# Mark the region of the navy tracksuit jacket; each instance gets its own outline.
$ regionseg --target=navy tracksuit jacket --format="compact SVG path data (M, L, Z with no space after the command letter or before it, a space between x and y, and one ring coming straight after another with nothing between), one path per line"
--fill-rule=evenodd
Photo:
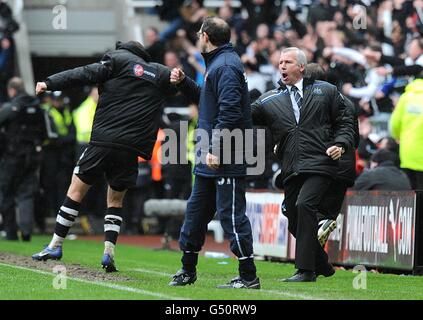
M180 237L180 246L182 251L199 252L204 243L208 224L213 218L216 211L225 232L229 237L232 252L242 260L253 256L251 225L245 214L246 205L245 196L245 182L246 168L245 164L222 164L218 170L212 170L205 163L205 158L208 152L221 156L222 148L217 148L219 137L213 134L212 129L239 129L243 131L252 127L251 110L248 87L242 62L230 43L203 55L207 66L204 86L200 88L193 80L187 77L179 86L180 90L194 102L199 104L199 115L198 128L207 131L209 140L197 137L196 154L197 159L194 171L196 177L192 193L188 202L186 215ZM230 154L244 153L244 147L239 144L231 147Z

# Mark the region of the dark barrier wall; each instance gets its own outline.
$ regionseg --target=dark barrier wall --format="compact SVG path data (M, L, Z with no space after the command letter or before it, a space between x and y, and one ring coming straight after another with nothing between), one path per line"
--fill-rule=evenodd
M361 265L372 267L412 271L421 274L423 267L423 192L417 192L412 191L402 192L365 191L360 192L349 191L344 202L342 211L337 220L338 224L337 228L331 235L328 241L326 249L332 263L340 265L351 266ZM283 199L283 194L264 192L248 192L247 197L247 213L252 224L255 254L261 256L277 257L286 260L294 260L295 242L292 236L288 236L286 218L280 215L280 204ZM277 208L277 210L266 210L269 208Z
M327 245L328 253L332 262L347 265L363 265L405 270L413 270L415 265L416 241L416 233L417 199L415 192L378 192L349 192L344 203L343 209L338 219L338 228L331 236Z

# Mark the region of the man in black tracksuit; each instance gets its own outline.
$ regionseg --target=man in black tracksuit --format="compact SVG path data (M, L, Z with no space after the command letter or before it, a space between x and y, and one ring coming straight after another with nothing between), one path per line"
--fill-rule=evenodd
M318 207L323 197L338 169L338 160L344 151L353 147L353 117L347 111L342 101L343 97L338 92L336 87L328 83L303 77L306 63L305 54L297 48L287 48L282 51L280 60L281 86L261 96L252 106L253 123L257 125L266 125L272 131L273 139L277 144L276 154L281 161L285 194L286 214L289 221L289 230L296 238L296 244L295 265L298 270L292 277L284 280L290 282L308 282L316 280L316 274L321 271L316 269L316 265L328 265L327 256L317 239L317 230L318 222L317 217Z
M248 86L244 73L244 69L239 57L230 43L230 28L221 18L209 17L204 22L198 34L207 68L203 87L201 88L192 80L185 76L180 68L172 70L172 82L178 84L181 91L199 105L199 115L196 140L196 150L195 181L191 195L188 201L184 223L181 230L179 242L183 254L182 261L182 270L176 273L169 286L182 286L196 282L196 267L199 253L204 243L208 224L213 218L216 212L225 232L229 237L231 250L239 259L239 276L226 285L219 286L219 288L237 288L260 289L260 282L256 275L256 268L254 263L252 233L250 222L246 214L245 182L246 170L245 161L236 162L236 155L244 155L243 142L229 145L222 141L221 130L238 131L244 136L245 130L252 128L250 104ZM230 158L228 162L224 161L226 156Z
M20 230L23 241L30 241L34 218L34 198L39 186L39 175L42 145L47 136L44 113L40 107L38 99L27 94L24 89L24 84L21 78L12 78L7 85L7 90L11 101L3 104L0 109L0 126L5 138L4 153L0 162L0 211L3 216L7 240L18 240L17 231ZM19 223L17 226L16 213L17 206L19 214Z
M62 243L78 214L81 202L89 188L98 178L105 174L108 183L107 210L104 227L105 235L105 248L102 263L107 272L117 271L114 264L114 249L122 221L122 202L127 189L135 186L138 172L138 156L150 160L157 135L161 109L167 94L173 94L176 90L170 83L170 70L162 65L150 62L151 58L140 43L133 41L123 44L118 42L115 50L104 55L101 62L62 72L49 77L45 82L38 83L36 90L38 94L47 90L60 90L69 87L87 85L98 85L100 96L94 119L90 143L78 161L67 196L57 216L55 233L48 248L32 256L36 260L60 259L62 255Z

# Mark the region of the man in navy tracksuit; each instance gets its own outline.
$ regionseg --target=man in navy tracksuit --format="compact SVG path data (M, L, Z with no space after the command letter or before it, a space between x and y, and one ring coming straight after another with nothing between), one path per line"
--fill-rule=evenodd
M198 34L207 68L203 87L201 88L191 79L185 76L181 69L173 69L171 75L171 83L177 84L179 89L194 102L199 103L199 117L197 135L196 165L194 171L196 177L192 193L188 201L184 224L181 230L179 242L183 253L181 270L176 273L169 285L174 286L181 286L194 283L196 279L196 269L198 254L204 243L208 224L213 218L216 212L226 234L229 235L231 250L239 258L239 277L218 288L243 288L260 289L260 282L256 275L256 268L254 263L251 225L246 215L245 182L246 168L244 159L235 162L237 155L244 154L243 144L234 144L229 148L220 134L222 129L237 130L243 133L252 127L251 112L248 88L243 66L230 41L230 29L226 22L216 17L208 17L204 22ZM223 161L229 152L231 161Z

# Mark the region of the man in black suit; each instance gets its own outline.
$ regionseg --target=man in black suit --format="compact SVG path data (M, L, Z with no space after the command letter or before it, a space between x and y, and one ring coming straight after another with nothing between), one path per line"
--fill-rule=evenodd
M261 96L252 106L253 124L268 126L272 133L273 139L277 143L276 154L281 161L285 194L286 214L289 221L289 230L296 238L296 245L295 264L298 271L291 277L283 281L290 282L316 282L316 266L324 266L328 264L326 254L317 240L318 218L317 220L318 207L322 199L338 170L338 161L346 150L352 147L354 140L353 118L342 102L343 96L339 94L336 87L324 81L316 81L311 78L304 78L304 73L307 62L304 52L297 48L286 48L281 53L279 68L282 77L279 88L268 92Z

